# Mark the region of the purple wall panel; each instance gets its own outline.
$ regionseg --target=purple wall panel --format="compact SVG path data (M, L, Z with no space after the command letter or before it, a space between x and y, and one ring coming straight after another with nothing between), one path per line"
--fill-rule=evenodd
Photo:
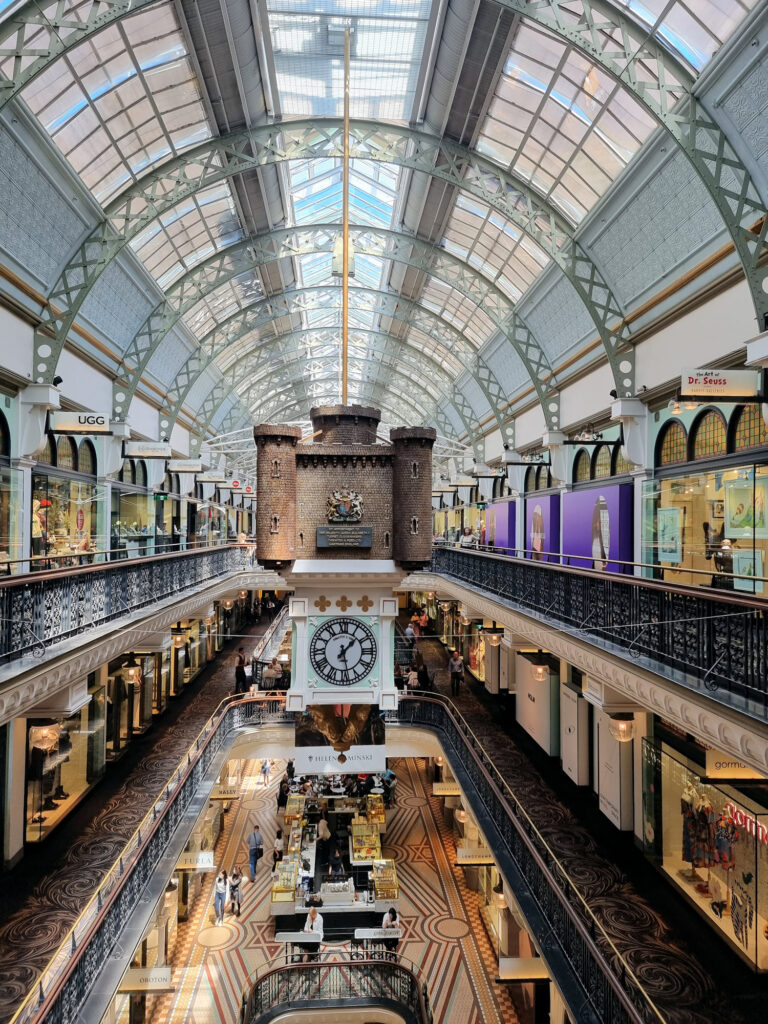
M562 509L563 525L563 552L569 564L584 568L595 568L613 572L623 572L622 563L632 562L633 553L633 488L631 484L619 484L568 492L563 495Z

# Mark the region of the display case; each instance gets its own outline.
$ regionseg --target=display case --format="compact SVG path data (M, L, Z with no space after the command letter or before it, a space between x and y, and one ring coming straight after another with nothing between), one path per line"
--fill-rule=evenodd
M302 828L300 824L292 827L289 833L284 859L298 859L301 850L302 836Z
M381 827L386 825L386 814L384 804L383 796L379 794L369 794L366 798L366 813L369 824Z
M272 903L289 903L294 902L298 871L298 862L294 860L284 860L277 863L273 882L271 898Z
M388 859L374 860L369 877L373 883L376 901L390 902L398 899L399 893L395 864L394 860Z
M367 864L381 856L380 836L377 827L367 824L352 825L350 837L350 856L352 864Z
M303 795L293 794L288 797L285 813L285 820L286 826L292 822L299 821L303 818L306 799Z

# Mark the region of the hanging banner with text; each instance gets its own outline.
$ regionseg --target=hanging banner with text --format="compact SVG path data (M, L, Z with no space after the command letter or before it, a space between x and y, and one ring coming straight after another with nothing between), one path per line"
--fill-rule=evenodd
M51 411L49 415L50 428L54 433L63 434L97 434L102 435L111 433L109 416L103 413L91 412Z
M696 369L692 370L684 370L681 376L681 386L680 393L682 398L728 399L756 398L760 395L761 372L752 370L729 370Z
M172 452L170 443L165 442L145 441L125 441L123 445L123 456L129 458L154 459L170 459Z

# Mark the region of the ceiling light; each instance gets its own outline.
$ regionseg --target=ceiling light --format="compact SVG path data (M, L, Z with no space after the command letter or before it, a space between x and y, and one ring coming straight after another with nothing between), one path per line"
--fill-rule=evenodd
M619 713L609 717L609 731L612 737L619 742L624 743L632 741L634 734L634 717L632 713Z
M126 662L122 667L122 671L125 681L135 686L141 685L141 668L136 660L135 655L131 651Z
M171 637L173 646L178 649L184 647L186 642L186 632L182 627L180 622L178 622L175 627L171 629Z

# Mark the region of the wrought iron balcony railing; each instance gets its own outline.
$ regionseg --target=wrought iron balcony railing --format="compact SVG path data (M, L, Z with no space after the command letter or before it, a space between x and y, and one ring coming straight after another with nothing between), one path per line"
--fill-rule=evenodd
M432 570L510 603L513 608L552 623L617 655L643 660L650 669L758 717L768 717L768 620L765 600L757 596L700 587L680 586L644 578L570 567L471 550L434 547Z
M47 649L57 643L166 599L181 595L215 579L250 568L249 548L237 544L122 561L115 561L28 574L0 580L0 663L12 661L30 653L42 657Z
M409 1024L431 1024L432 1018L426 986L417 976L417 968L401 957L393 955L385 959L357 959L335 953L321 954L319 961L311 964L271 964L262 969L257 979L243 994L238 1024L264 1024L276 1014L290 1009L298 1011L318 1006L359 1006L391 1008Z
M487 841L528 920L529 927L572 1014L583 1024L660 1024L665 1019L522 806L465 720L445 697L418 693L402 697L396 712L387 713L390 721L434 729L457 777L468 790L478 817L487 823ZM189 749L188 754L67 935L10 1024L66 1024L75 1019L97 980L100 966L108 961L121 933L139 903L152 873L161 861L184 814L217 755L241 726L283 722L293 724L294 716L281 709L274 695L225 700Z

